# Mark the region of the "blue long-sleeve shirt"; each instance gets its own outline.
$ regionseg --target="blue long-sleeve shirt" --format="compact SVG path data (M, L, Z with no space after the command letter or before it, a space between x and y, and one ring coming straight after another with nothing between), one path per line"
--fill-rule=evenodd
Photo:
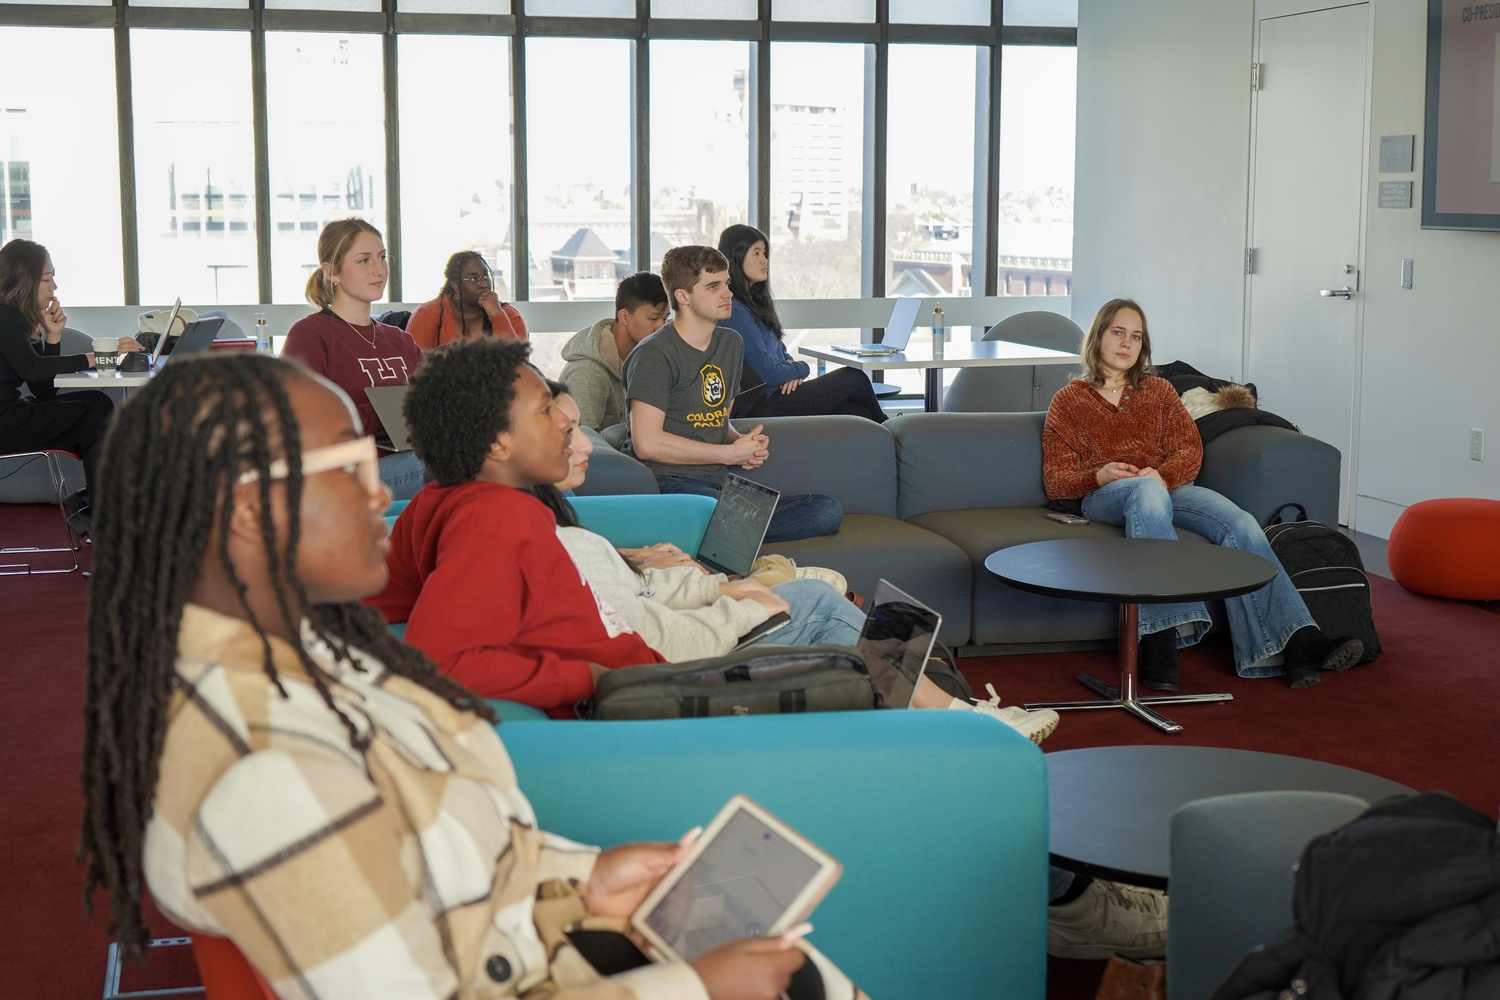
M778 340L771 329L759 321L742 301L734 299L730 317L720 324L739 333L744 343L744 361L765 383L765 396L771 396L786 382L810 376L810 368L807 363L792 360L782 341Z

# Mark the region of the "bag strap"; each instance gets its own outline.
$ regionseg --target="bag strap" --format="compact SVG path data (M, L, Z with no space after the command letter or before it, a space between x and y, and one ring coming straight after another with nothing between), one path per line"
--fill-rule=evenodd
M1281 505L1273 511L1270 524L1278 524L1285 523L1281 516L1282 512L1290 508L1295 508L1298 516L1294 519L1298 522L1308 521L1308 516L1305 507L1299 503L1294 502Z

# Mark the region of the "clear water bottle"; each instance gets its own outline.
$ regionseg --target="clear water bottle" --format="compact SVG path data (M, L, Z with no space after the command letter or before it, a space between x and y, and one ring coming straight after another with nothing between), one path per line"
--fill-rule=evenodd
M273 354L273 344L269 325L265 313L258 311L255 315L255 329L256 349L257 353L268 354Z
M933 307L931 328L933 345L932 352L934 358L943 358L946 330L944 313L941 305L937 304Z

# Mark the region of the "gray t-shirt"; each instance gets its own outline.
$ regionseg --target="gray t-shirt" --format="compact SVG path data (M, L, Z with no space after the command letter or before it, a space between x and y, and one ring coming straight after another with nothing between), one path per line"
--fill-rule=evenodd
M700 352L686 343L671 322L633 348L625 361L622 374L627 402L638 399L665 412L664 431L709 444L727 444L729 412L738 387L743 361L743 342L737 332L720 326L715 329L706 350ZM727 471L723 464L701 465L677 465L641 460L654 474L686 477L722 485ZM626 439L621 450L635 457L632 440Z

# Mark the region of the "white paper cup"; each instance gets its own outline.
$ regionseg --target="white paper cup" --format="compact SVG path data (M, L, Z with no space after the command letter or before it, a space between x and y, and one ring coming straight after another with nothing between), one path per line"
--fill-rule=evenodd
M119 349L119 339L112 337L93 338L93 348L95 368L101 373L113 373L117 368Z

